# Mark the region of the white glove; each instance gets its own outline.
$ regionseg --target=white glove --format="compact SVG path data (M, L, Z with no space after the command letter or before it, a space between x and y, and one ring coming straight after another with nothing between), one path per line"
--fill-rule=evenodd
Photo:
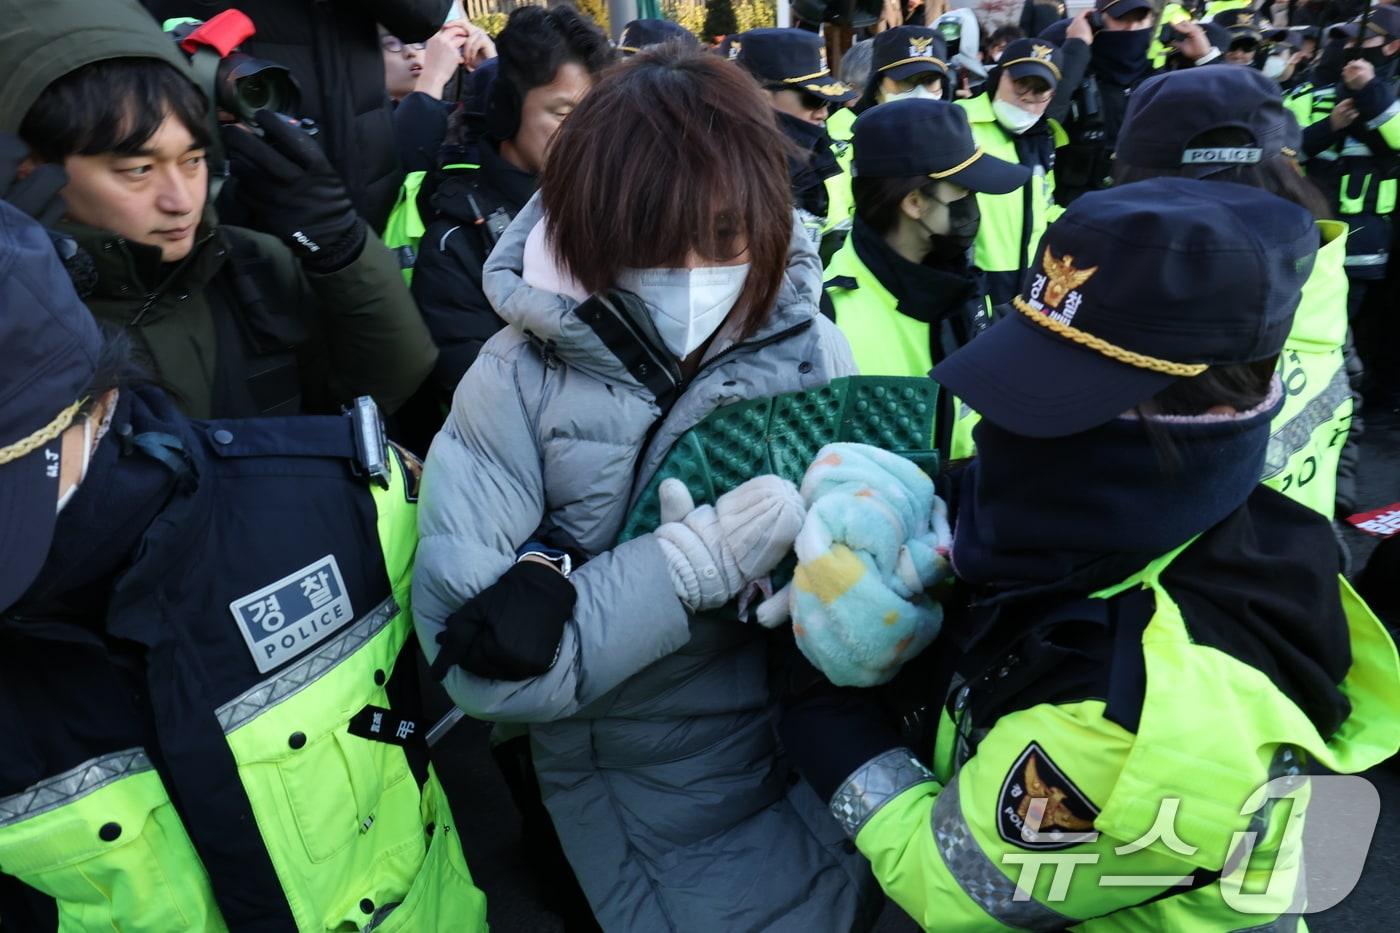
M801 496L794 484L773 475L763 475L749 480L719 498L714 506L695 507L689 491L679 479L665 479L659 489L662 524L654 533L664 553L677 595L691 611L701 611L718 608L737 596L747 584L766 576L789 551L806 515Z

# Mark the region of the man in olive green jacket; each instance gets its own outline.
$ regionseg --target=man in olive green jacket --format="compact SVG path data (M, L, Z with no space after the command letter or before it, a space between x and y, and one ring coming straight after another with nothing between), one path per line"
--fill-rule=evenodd
M388 250L356 215L342 183L311 136L270 112L259 111L256 129L226 125L221 130L232 174L228 203L242 209L258 231L220 224L208 200L206 149L215 143L208 119L208 103L177 44L132 0L95 4L66 0L37 5L18 0L0 0L0 66L7 77L0 92L0 131L16 132L31 151L30 164L57 163L68 173L66 218L57 228L77 244L78 283L98 321L127 330L140 356L194 418L332 412L358 395L372 395L383 409L393 412L413 394L435 363L436 351Z

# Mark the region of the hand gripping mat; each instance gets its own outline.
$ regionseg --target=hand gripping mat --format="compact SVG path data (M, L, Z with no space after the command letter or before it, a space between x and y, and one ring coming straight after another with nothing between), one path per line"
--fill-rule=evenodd
M806 470L822 446L838 441L870 444L908 457L932 477L938 470L938 453L931 448L939 387L930 378L854 376L839 378L820 388L743 402L719 408L677 440L627 518L618 539L620 543L654 530L660 523L658 488L663 479L674 477L684 481L697 504L714 503L719 496L755 476L771 472L800 486Z

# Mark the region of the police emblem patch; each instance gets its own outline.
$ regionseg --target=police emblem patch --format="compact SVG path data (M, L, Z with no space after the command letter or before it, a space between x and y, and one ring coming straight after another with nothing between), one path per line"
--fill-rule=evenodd
M909 54L910 57L932 57L932 37L910 37Z
M270 584L231 602L229 608L248 647L259 672L265 673L299 656L352 622L354 617L350 599L334 555L328 555Z
M997 829L1002 839L1021 848L1033 850L1051 850L1068 848L1097 838L1093 823L1100 811L1069 779L1036 742L1032 742L1013 763L998 798Z
M1076 268L1073 256L1067 254L1057 259L1047 245L1043 255L1042 262L1045 273L1049 280L1044 295L1044 301L1050 308L1058 308L1069 293L1082 287L1098 270L1098 265L1085 269Z

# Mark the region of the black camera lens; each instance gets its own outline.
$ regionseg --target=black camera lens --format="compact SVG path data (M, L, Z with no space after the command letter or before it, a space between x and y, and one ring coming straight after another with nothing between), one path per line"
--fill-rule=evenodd
M261 76L253 76L236 82L237 95L242 107L250 111L255 112L260 109L280 110L275 104L277 95L274 86Z
M270 111L292 113L300 108L300 93L294 78L285 67L269 61L254 58L235 51L221 61L217 81L218 106L244 122L250 122L257 111L265 109Z

